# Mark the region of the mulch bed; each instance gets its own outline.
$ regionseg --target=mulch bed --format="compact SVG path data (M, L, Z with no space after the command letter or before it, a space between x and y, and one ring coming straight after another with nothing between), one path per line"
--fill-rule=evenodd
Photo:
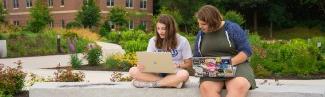
M29 97L29 91L22 91L18 93L13 96L14 97Z

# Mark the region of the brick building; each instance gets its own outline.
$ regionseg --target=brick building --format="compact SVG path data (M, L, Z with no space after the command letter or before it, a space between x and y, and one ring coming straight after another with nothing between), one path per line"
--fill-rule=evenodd
M129 24L129 28L133 28L141 24L145 25L147 29L151 26L151 21L153 14L153 0L95 0L96 4L100 8L101 12L102 20L104 20L109 12L110 9L115 6L123 7L128 11L132 11L141 12L145 13L145 15L139 18L140 17L134 17L130 19ZM51 27L65 27L67 23L74 21L76 16L78 12L81 8L84 0L44 0L44 4L48 4L47 5L50 11L50 13L54 21L48 25ZM31 13L28 11L32 8L36 1L37 0L2 0L5 8L6 11L7 9L8 14L6 17L6 21L10 23L11 24L19 26L24 26L28 23L27 22L30 17L29 14Z

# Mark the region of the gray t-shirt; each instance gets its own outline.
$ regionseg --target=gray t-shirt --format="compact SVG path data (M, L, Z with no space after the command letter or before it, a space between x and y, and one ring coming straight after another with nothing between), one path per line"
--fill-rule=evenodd
M188 59L192 57L193 56L192 53L190 45L187 39L184 37L178 34L177 35L177 45L176 49L171 50L172 57L174 64L179 64L184 63L183 59ZM149 41L147 49L147 52L158 52L163 50L157 49L155 45L156 37L152 37Z

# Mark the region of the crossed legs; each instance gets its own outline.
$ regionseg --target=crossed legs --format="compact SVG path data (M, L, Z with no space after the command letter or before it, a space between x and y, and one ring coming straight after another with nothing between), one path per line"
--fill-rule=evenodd
M152 82L156 81L159 85L159 86L164 87L176 87L181 83L186 81L189 77L189 73L185 70L182 69L177 71L176 74L170 74L165 77L161 77L157 74L151 73L146 73L139 71L140 70L136 67L132 67L131 69L130 67L129 73L135 80L142 81L147 81Z

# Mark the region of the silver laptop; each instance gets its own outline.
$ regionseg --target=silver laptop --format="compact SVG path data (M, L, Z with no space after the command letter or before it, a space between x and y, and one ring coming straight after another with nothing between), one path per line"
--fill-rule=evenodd
M137 52L136 55L137 55L138 63L144 65L144 71L142 72L157 73L176 73L176 68L172 60L172 56L170 52Z
M235 77L235 75L237 67L231 65L231 57L225 56L227 57L193 57L193 68L195 71L195 75L193 76L202 77Z

